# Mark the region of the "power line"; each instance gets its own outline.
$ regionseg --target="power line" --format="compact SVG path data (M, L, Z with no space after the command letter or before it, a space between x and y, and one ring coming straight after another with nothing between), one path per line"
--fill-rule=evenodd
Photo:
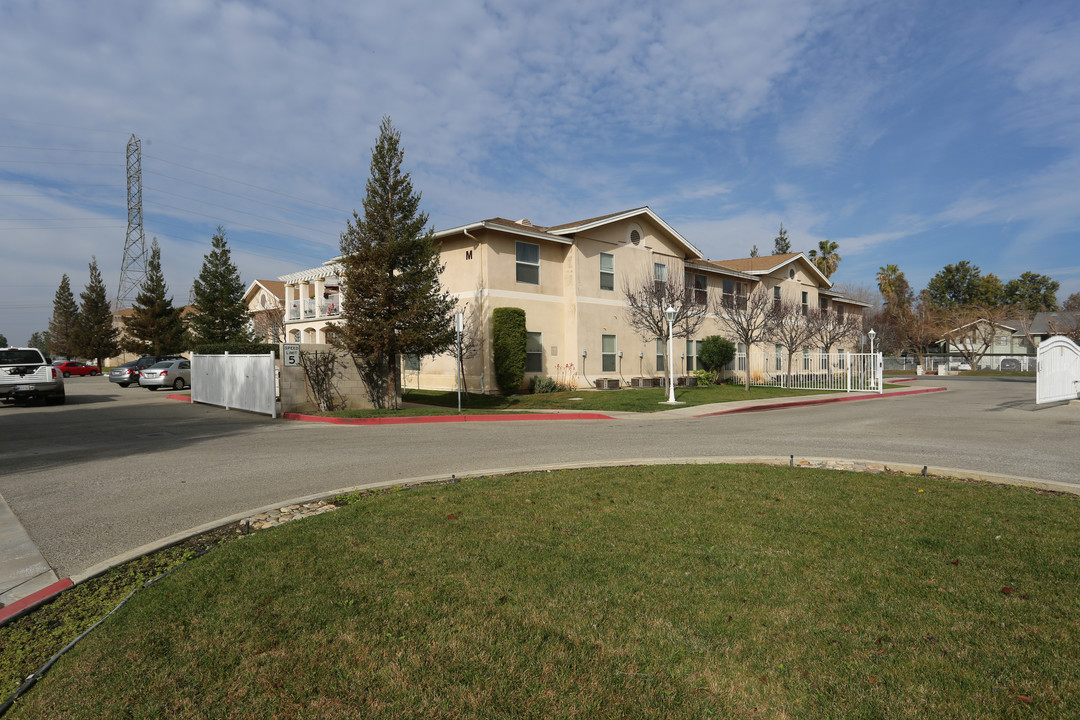
M147 157L153 159L217 178L267 192L301 202L310 205L344 213L349 212L335 207L308 200L267 188L206 171L162 158L148 154Z
M301 263L310 261L300 254L296 253L294 258L287 258L260 252L243 247L243 243L238 242L233 246L236 251L280 261L295 264L299 261ZM203 244L206 240L197 240L187 237L183 237L162 232L158 232L151 229L151 235L165 237L193 244ZM164 223L161 221L150 221L147 226L155 226L159 224L175 227L183 227L170 223Z
M145 170L145 173L154 175L179 182L185 183L221 194L239 198L255 203L282 210L293 214L302 215L325 221L325 216L304 212L273 203L268 202L255 199L248 196L223 190L210 186L198 183L188 180L168 175L151 170Z
M276 223L287 225L321 234L327 234L325 231L270 217L264 214L258 214L211 202L148 186L144 186L146 190L149 190L196 202L238 213L266 219Z
M1 145L0 145L0 148L52 151L78 152L119 155L118 151L96 150L89 150L73 148L46 147L40 146Z
M280 232L238 222L225 220L218 216L205 213L201 213L193 210L170 205L154 201L153 205L199 216L238 227L242 227L269 235L292 239L307 243L311 243L317 245L326 245L326 243L321 243L311 239L298 236L285 234ZM325 235L330 235L330 233L319 233Z
M0 159L0 163L26 164L49 165L95 166L108 167L124 167L124 163L105 163L83 162L47 161L14 160L10 159Z
M0 229L4 231L17 230L76 230L99 229L114 229L127 227L123 225L117 225L113 226L58 226L54 227L40 226L16 227L4 227Z

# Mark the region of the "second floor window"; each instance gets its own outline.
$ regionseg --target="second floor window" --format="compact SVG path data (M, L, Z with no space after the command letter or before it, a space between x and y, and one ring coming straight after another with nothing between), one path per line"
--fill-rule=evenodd
M779 309L781 305L781 286L777 285L778 286L774 286L773 293L773 303L775 308Z
M600 252L600 289L609 291L614 290L614 258L613 254Z
M539 245L518 241L516 245L516 282L538 285L540 272L539 259Z
M722 282L722 292L723 290L722 304L726 307L736 307L745 308L746 306L748 291L748 284L741 281L737 281L725 278Z
M654 285L658 293L659 292L663 292L667 282L667 265L660 263L654 263Z
M801 312L804 317L808 314L808 292L803 290L801 298Z
M685 285L687 300L698 305L703 305L707 304L707 276L703 274L687 272L685 275Z

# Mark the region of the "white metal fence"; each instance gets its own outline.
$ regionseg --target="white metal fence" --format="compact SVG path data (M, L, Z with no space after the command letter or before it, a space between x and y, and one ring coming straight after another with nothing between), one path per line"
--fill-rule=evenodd
M951 370L972 369L977 370L1033 372L1036 368L1036 357L1032 355L1013 354L1009 355L1000 355L987 353L979 361L977 367L972 368L964 358L956 354L948 355L929 355L925 356L924 370L928 373L932 374L937 372L938 368L943 367ZM913 356L908 359L913 369L917 362ZM891 364L887 364L888 369L895 369Z
M881 353L822 353L818 352L796 353L789 359L783 350L770 353L752 353L748 359L746 353L738 353L725 375L743 384L748 373L751 385L814 390L875 392L880 394L883 390Z
M271 352L263 355L241 355L237 354L209 355L193 354L191 360L191 401L196 402L276 416L275 354Z
M1039 344L1037 355L1038 359L1037 382L1037 404L1080 398L1080 346L1068 338L1061 336L1054 336Z

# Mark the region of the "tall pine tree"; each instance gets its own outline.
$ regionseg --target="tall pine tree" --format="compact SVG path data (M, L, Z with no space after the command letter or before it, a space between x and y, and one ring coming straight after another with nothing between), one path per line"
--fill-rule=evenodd
M409 174L402 171L404 153L400 145L400 133L394 129L388 116L383 118L371 160L362 218L355 212L341 236L343 273L342 324L337 330L336 342L353 356L374 407L398 408L402 384L399 358L404 354L421 356L438 354L450 348L455 337L452 321L455 304L441 286L438 278L442 270L438 248L427 225L428 215L419 211L420 193L414 191Z
M168 290L161 269L160 248L155 238L152 243L150 258L147 263L146 274L132 309L132 315L124 320L126 334L121 344L125 350L142 355L152 354L156 355L177 353L186 349L186 331L181 318L182 308L174 308L171 297L167 297Z
M65 273L54 297L54 303L53 314L48 324L49 346L51 356L58 359L65 358L71 358L79 355L79 330L80 326L79 309L72 291L69 278Z
M791 245L787 236L787 232L781 221L778 234L774 239L774 246L773 255L777 255L789 253L791 250Z
M120 348L118 342L120 331L113 323L113 316L105 287L95 257L90 264L90 281L80 296L81 306L79 315L78 354L88 359L94 360L100 371L103 366L104 360L117 354Z
M236 266L232 261L224 229L220 225L212 238L212 251L205 256L200 274L193 282L194 312L190 319L190 329L195 341L202 344L219 343L245 343L251 340L248 330L249 315L243 298L245 289Z

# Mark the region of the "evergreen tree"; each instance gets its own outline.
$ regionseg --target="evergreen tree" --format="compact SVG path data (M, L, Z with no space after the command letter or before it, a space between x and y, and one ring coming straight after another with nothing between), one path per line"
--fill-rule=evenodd
M46 331L42 332L34 332L30 337L27 346L38 349L47 357L51 357L49 332ZM5 345L6 343L0 335L0 345Z
M120 350L118 342L120 331L113 323L113 316L108 297L95 257L90 264L90 281L80 296L81 306L79 314L78 355L94 361L100 370L103 366L104 360L117 354Z
M1029 271L1023 273L1020 277L1005 284L1004 289L1005 303L1018 306L1028 312L1034 313L1056 311L1058 306L1056 293L1060 287L1059 283L1046 275L1038 274Z
M54 297L54 305L53 314L48 325L49 345L51 356L59 358L70 358L78 355L80 318L79 309L72 291L69 277L64 274Z
M224 229L219 226L212 238L212 251L205 256L201 271L193 285L193 300L194 312L190 319L191 331L197 343L224 343L249 342L248 322L249 317L243 297L245 289L236 266L232 261Z
M791 245L788 239L786 230L783 226L781 221L778 235L774 239L774 246L773 255L785 254L791 252Z
M759 250L757 245L755 244L751 249L749 257L754 258L755 258L759 256Z
M388 117L383 118L371 159L362 219L355 211L341 237L343 273L342 324L337 328L336 342L352 356L375 408L398 408L401 384L400 357L404 354L421 356L441 354L451 346L455 337L452 321L454 302L442 289L438 278L442 268L432 229L425 229L429 216L419 210L421 194L414 191L409 174L401 170L404 153L400 146L400 133L394 129Z
M186 349L186 332L181 318L182 308L174 307L171 298L167 297L168 290L161 270L160 249L155 237L153 241L145 278L141 286L132 309L132 315L124 320L125 334L122 345L125 350L142 355L151 354L156 355L177 353Z

